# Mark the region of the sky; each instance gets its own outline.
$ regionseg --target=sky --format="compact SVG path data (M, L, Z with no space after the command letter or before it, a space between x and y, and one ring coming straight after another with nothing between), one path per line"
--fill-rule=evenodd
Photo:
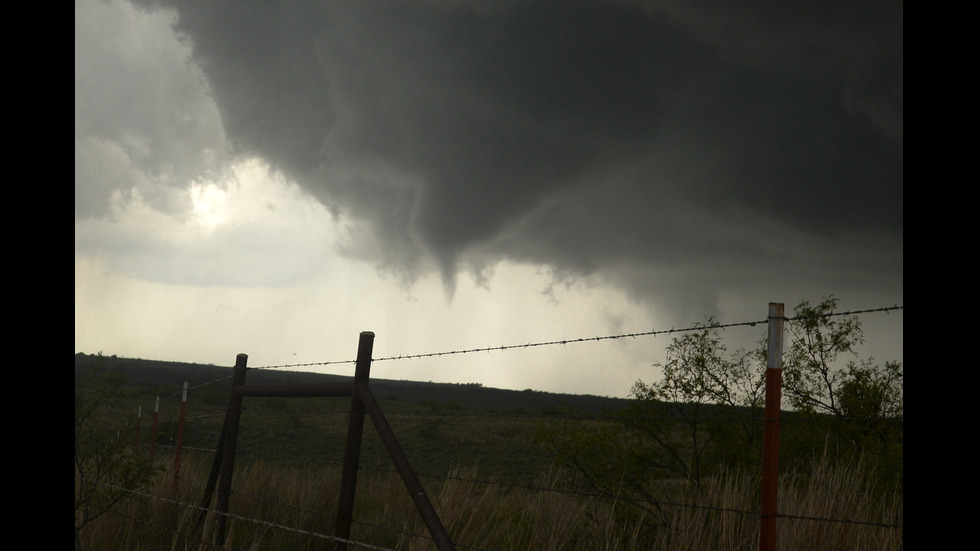
M500 347L507 349L374 362L374 377L625 397L634 381L654 381L672 336L659 332L714 320L727 325L766 319L770 301L795 305L837 296L843 311L903 306L903 4L890 1L808 2L701 0L512 1L508 0L367 0L330 2L151 0L75 0L75 352L232 366L238 353L249 354L249 365L352 375L359 332L375 332L375 359ZM903 310L860 315L866 337L862 355L903 362ZM765 327L737 326L722 332L731 349L753 345L765 337ZM511 346L650 332L654 335L519 348Z

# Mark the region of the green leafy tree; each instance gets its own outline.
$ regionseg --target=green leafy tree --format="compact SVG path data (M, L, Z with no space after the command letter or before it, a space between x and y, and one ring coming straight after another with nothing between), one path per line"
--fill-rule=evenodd
M877 366L871 359L857 363L849 363L846 374L837 391L837 402L843 415L850 417L873 419L877 418L888 419L901 419L904 413L903 400L903 379L902 364L898 362L887 362L882 366Z
M797 306L788 326L792 344L785 357L783 366L784 392L795 410L806 413L825 413L840 417L901 417L903 409L903 376L901 362L888 362L882 367L876 365L873 358L861 359L856 352L857 347L865 342L860 322L855 316L834 316L839 300L832 296L814 305L805 300Z
M762 439L757 418L761 413L764 397L764 362L761 370L757 351L738 350L730 354L720 335L720 329L712 317L706 323L697 325L696 330L674 339L668 348L665 363L653 365L662 369L662 379L652 383L636 382L630 392L633 400L622 419L654 444L646 451L647 464L658 471L681 476L699 485L704 473L721 465L743 466L758 456L753 445Z
M794 411L794 419L804 419L785 428L783 439L786 459L798 463L810 455L827 451L839 454L864 457L866 468L874 470L884 488L901 488L903 484L903 443L904 383L902 362L893 361L878 364L873 357L861 358L857 348L865 342L860 320L854 316L835 313L840 303L832 295L815 304L803 300L795 309L787 329L792 343L784 357L783 376L783 391Z
M81 550L81 530L125 499L133 498L135 492L146 489L157 471L148 458L141 456L127 437L131 433L130 426L112 421L112 412L122 395L123 377L106 369L106 360L100 353L86 377L75 381L75 551Z

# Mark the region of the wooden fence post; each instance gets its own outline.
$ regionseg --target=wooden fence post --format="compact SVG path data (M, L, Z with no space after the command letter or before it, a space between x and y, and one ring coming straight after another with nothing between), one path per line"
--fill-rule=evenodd
M200 506L201 510L197 521L194 528L191 533L196 534L203 525L211 506L215 491L221 471L222 466L229 421L229 414L236 399L234 376L233 375L232 391L230 394L229 402L219 435L210 471L205 486L204 492ZM236 366L237 366L239 358L236 358Z
M784 305L780 303L769 303L768 339L766 381L766 394L764 424L761 493L760 551L775 551L778 477L779 421L781 406L781 378L783 339Z
M353 508L365 412L365 407L360 395L357 391L359 385L368 385L375 333L368 331L360 332L348 425L341 484L335 528L335 536L342 540L349 540ZM346 542L338 540L336 548L340 551L346 550Z
M233 388L227 412L223 432L223 444L221 454L220 480L217 497L217 516L215 526L215 545L219 548L224 546L226 517L229 507L232 480L237 440L241 417L243 396L241 391L244 384L247 366L247 354L237 354L233 377Z
M409 463L390 426L387 422L369 387L365 386L355 387L355 391L359 391L367 411L372 420L385 447L393 461L402 480L439 550L444 551L455 551L455 547L449 535L428 498L425 491Z

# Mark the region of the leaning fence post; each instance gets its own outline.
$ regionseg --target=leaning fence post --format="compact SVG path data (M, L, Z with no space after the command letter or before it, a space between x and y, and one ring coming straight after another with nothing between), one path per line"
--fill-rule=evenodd
M390 426L387 422L369 387L365 385L355 389L359 393L384 445L392 459L410 495L439 550L444 551L456 551L452 541L428 498L424 489L411 467Z
M784 304L780 303L769 303L769 313L766 381L766 393L763 440L761 513L760 534L760 551L775 551L776 535L777 489L778 485L779 420L781 405L781 377L783 338Z
M341 484L335 528L335 535L338 539L337 550L342 551L346 549L346 543L339 540L349 540L358 467L365 412L365 406L357 390L359 385L368 385L375 333L368 331L360 332L357 355L346 444L345 449Z
M188 383L186 380L183 385L180 415L178 425L178 436L175 454L173 474L173 491L175 496L177 490L179 474L183 432L185 420Z
M230 394L229 405L225 415L219 435L210 471L205 485L205 489L200 506L201 510L196 524L192 533L197 533L203 524L209 511L222 466L229 421L229 414L236 399L234 388L235 383L233 375L232 391ZM237 398L241 401L242 397Z
M215 544L220 549L224 544L226 517L229 507L232 477L234 464L237 438L240 422L243 398L240 388L244 386L248 355L238 353L234 369L232 395L230 399L223 430L223 443L221 455L220 480L217 497L217 515L215 528L216 536Z

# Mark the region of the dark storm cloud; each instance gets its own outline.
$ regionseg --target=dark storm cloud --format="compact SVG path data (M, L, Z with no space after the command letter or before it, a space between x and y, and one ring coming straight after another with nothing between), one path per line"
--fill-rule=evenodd
M758 258L773 254L750 231L740 237L730 230L743 220L771 223L819 237L865 231L901 240L903 221L902 4L889 2L822 4L819 12L796 11L784 3L674 2L410 2L205 2L172 0L157 3L177 8L176 29L187 37L211 87L230 140L240 151L259 155L293 177L328 205L369 221L377 239L376 258L411 272L424 252L431 253L449 278L464 260L480 265L475 256L533 261L584 274L608 265L681 263L699 255L715 261L743 248Z

